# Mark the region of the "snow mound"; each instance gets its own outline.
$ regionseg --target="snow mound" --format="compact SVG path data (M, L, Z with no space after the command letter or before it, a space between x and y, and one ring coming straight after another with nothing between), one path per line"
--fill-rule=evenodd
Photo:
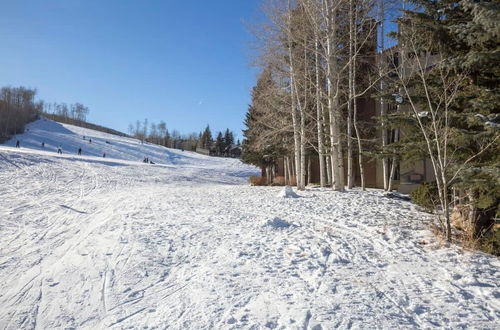
M300 196L296 194L293 190L293 188L289 186L285 186L280 192L277 196L277 197L288 198L296 198L300 197Z
M296 227L296 225L285 220L276 217L272 219L271 219L266 222L265 226L271 227L271 228L280 230L285 229L292 227Z

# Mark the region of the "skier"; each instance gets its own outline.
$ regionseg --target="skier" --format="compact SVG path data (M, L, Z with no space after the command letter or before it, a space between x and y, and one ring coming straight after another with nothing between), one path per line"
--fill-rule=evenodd
M19 148L20 148L20 141L18 140L17 139L16 146L14 147Z
M93 140L89 139L89 143L92 143L92 141Z
M106 153L103 153L103 158L107 157L106 156Z
M57 149L57 153L62 155L62 147L60 144Z
M78 155L81 155L82 150L81 147L78 149Z
M43 141L41 144L42 148L46 147L45 146L45 143Z

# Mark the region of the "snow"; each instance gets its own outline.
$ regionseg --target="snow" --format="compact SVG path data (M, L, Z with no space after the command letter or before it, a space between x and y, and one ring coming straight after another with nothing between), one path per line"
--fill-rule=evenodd
M284 186L277 196L279 197L286 198L296 198L300 197L299 195L294 192L292 187L288 186Z
M311 188L301 193L301 198L277 198L282 187L251 187L246 178L257 170L234 159L213 158L151 145L140 146L137 141L53 123L37 122L20 138L22 149L0 145L0 329L34 328L41 329L70 328L94 329L155 328L193 329L274 328L280 329L383 328L467 328L498 329L500 325L499 259L482 253L466 251L452 245L441 244L428 230L430 216L420 212L409 201L387 198L378 190L337 192ZM66 152L76 148L83 132L94 141L113 140L106 159L99 157L101 145L81 157ZM42 138L52 146L61 143L66 153L61 155L37 147ZM141 163L146 155L158 163L154 165ZM49 124L61 130L46 129Z
M27 149L53 153L57 153L57 146L62 146L63 155L77 156L78 149L82 147L82 156L88 156L101 159L105 152L106 158L110 158L137 162L142 162L145 157L156 164L185 165L189 165L195 163L198 165L210 165L218 162L214 158L202 155L196 153L167 148L153 144L147 143L141 144L140 140L133 138L129 138L96 131L67 124L63 124L46 119L42 119L29 124L25 133L9 140L5 145L14 147L18 139L22 150L27 147ZM43 141L45 143L45 147L40 146Z

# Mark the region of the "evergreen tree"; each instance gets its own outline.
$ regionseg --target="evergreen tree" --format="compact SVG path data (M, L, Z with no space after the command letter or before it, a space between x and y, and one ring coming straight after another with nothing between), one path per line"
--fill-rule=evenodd
M215 144L216 150L218 155L222 155L225 148L225 142L223 137L222 132L219 132L217 136Z
M224 136L224 144L225 148L229 147L234 144L234 137L232 132L228 129L226 129Z
M405 69L400 67L399 72L414 71L400 75L401 79L395 81L388 93L399 93L403 79L407 80L402 104L420 110L412 112L400 112L389 115L394 127L402 127L404 133L400 141L392 145L385 152L401 153L405 159L424 158L439 159L437 166L442 175L436 175L437 185L442 187L442 198L447 201L451 190L458 189L464 191L470 207L497 211L500 200L500 155L498 112L500 108L499 77L500 70L498 64L500 57L498 50L499 31L498 22L499 16L498 3L488 1L414 0L412 10L408 10L399 21L400 27L398 37L400 53L394 54L396 61L406 61ZM450 235L448 209L446 211L448 240ZM393 95L387 101L397 104ZM474 216L470 220L476 224L478 218ZM418 61L426 67L418 68Z
M266 68L260 75L256 85L252 91L252 103L249 107L245 117L244 123L246 127L243 133L244 138L242 144L242 161L246 163L265 168L272 167L278 158L290 153L287 149L290 145L292 131L280 129L277 127L291 127L290 118L276 111L276 109L284 108L275 82L272 77L272 72L270 68Z
M210 129L208 124L201 136L199 144L200 144L201 148L208 149L211 147L213 142L211 130Z

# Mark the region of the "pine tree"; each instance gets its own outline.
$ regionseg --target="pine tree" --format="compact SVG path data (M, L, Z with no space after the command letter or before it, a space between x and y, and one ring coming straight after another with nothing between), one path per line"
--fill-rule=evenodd
M451 232L447 207L451 191L459 189L464 192L471 208L498 209L500 185L499 157L500 153L498 121L500 105L498 62L500 58L498 50L499 31L498 24L498 3L486 1L414 0L412 10L407 11L399 21L400 31L398 35L400 52L393 55L407 62L405 67L414 73L401 73L405 68L398 69L400 80L396 79L391 92L396 94L403 84L405 91L403 104L414 109L413 113L392 113L392 126L403 127L404 134L400 142L391 146L393 152L400 152L409 160L411 155L430 158L437 168L436 179L447 221L447 237L451 240ZM478 219L478 212L472 212L471 222L476 223Z
M450 66L467 72L469 79L466 87L461 94L461 106L467 110L468 118L463 118L460 128L470 133L462 143L463 148L460 156L465 159L478 150L484 144L498 138L500 131L500 65L500 23L500 3L496 1L482 1L462 0L453 9L456 19L447 24L449 35L454 41L454 47L448 52L451 56ZM472 161L462 177L457 180L457 186L467 193L475 218L471 220L479 224L475 234L481 234L480 222L489 223L488 219L500 216L500 145L499 141Z
M212 135L209 125L207 125L201 136L199 144L200 144L201 148L208 149L211 147L213 142Z
M227 148L234 144L234 137L232 132L228 129L226 129L224 136L224 144L225 148Z
M216 150L218 155L222 155L224 151L225 147L225 142L223 137L222 132L219 132L217 136L215 144Z
M242 144L242 161L265 169L269 179L272 179L272 168L275 166L277 159L290 154L290 149L293 134L290 130L282 129L282 127L291 127L290 117L277 110L284 108L281 93L272 77L272 70L269 68L263 71L259 77L256 85L252 91L252 104L250 105L246 114L244 123L246 128L243 132L244 138Z

